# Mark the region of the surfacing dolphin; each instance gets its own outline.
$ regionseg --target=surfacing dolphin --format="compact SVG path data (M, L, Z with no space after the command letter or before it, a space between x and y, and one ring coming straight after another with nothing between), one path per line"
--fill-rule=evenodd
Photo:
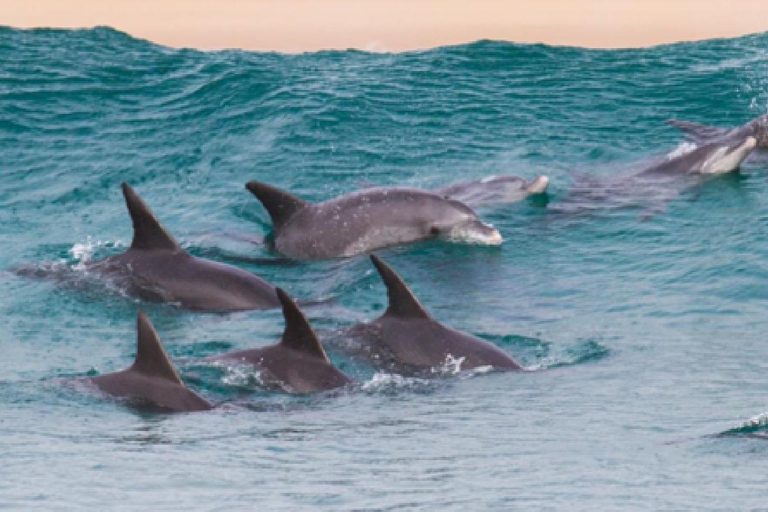
M292 393L307 393L335 389L351 383L351 379L333 365L326 354L320 341L305 316L289 296L278 287L277 294L282 306L285 323L285 328L281 340L276 344L261 348L233 352L209 358L209 361L250 365L257 369L264 384L276 388Z
M273 286L258 276L236 267L192 256L182 249L176 241L161 225L152 212L134 190L124 182L121 187L133 223L134 235L130 249L122 254L87 264L87 270L109 275L130 294L146 300L173 303L187 309L217 312L275 308L280 305Z
M137 354L133 365L128 369L114 373L82 379L98 388L101 392L124 400L130 405L138 407L156 409L167 412L186 412L210 410L214 406L185 386L167 355L151 322L143 312L139 312L137 320Z
M480 180L455 183L438 188L433 191L439 194L460 201L473 208L480 208L488 206L507 204L521 201L531 196L545 193L549 183L549 177L542 175L537 177L530 182L520 177L511 175L503 175L499 176L491 176Z
M575 213L614 208L634 207L651 204L651 210L659 210L684 190L714 176L736 171L747 156L755 149L757 142L754 137L749 136L741 139L725 140L707 143L686 152L676 152L661 161L638 172L602 179L584 177L575 183L563 200L549 205L550 210L557 213Z
M340 347L357 356L363 357L373 364L387 371L410 374L427 375L451 364L454 369L466 370L481 367L491 367L498 370L521 370L522 366L509 355L491 343L474 336L449 328L432 318L402 279L395 271L374 254L371 259L386 286L388 295L388 308L383 315L373 321L351 327L342 334L344 342Z
M758 150L764 150L768 149L768 114L765 114L742 125L731 129L724 129L691 122L672 119L667 121L667 123L685 132L691 140L698 143L702 143L733 139L742 140L747 137L754 137L756 140L756 146Z
M319 259L352 256L384 247L437 237L459 242L493 245L501 245L502 237L496 229L480 220L474 211L462 203L431 192L408 188L374 188L362 190L327 202L313 204L272 186L252 180L246 186L261 202L269 214L273 224L275 248L284 255L298 259Z

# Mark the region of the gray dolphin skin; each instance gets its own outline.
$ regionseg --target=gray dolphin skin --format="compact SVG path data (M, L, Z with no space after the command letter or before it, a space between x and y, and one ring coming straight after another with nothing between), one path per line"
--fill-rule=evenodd
M343 336L355 341L354 347L347 344L346 349L369 360L373 364L389 371L416 374L428 374L447 364L453 364L464 370L481 367L492 367L499 370L521 370L522 366L509 355L491 343L471 335L446 327L431 317L402 279L395 271L374 254L371 259L386 286L388 295L388 308L383 315L371 322L354 326L346 331Z
M146 300L173 303L187 309L219 312L276 308L279 304L274 287L259 277L236 267L191 256L187 253L161 225L155 216L138 195L128 184L122 183L122 190L133 222L134 234L132 245L125 253L89 264L88 269L107 274L113 277L131 294Z
M542 175L537 177L529 182L520 177L509 175L491 176L480 180L460 182L441 187L434 190L438 194L460 201L473 208L479 208L490 206L514 203L525 199L530 196L545 193L549 183L549 177Z
M214 406L185 386L169 359L151 322L143 312L139 312L137 320L137 354L133 365L128 369L114 373L83 379L94 385L105 394L124 399L131 405L156 409L169 412L186 412L210 410Z
M547 206L551 212L568 214L590 212L597 210L624 208L632 208L645 204L650 212L663 210L667 204L685 190L709 178L735 171L756 147L756 139L752 136L739 139L725 140L707 143L685 153L670 156L657 163L637 172L602 179L585 176L575 183L561 202Z
M731 129L723 129L686 121L676 120L673 119L666 122L671 125L683 131L695 142L712 142L717 140L742 139L753 136L756 140L757 149L764 150L768 149L768 113L742 125Z
M438 237L458 242L492 245L500 245L503 239L496 229L480 220L474 211L462 203L431 192L407 188L374 188L362 190L327 202L312 204L270 185L253 181L245 185L261 202L269 214L273 224L276 250L287 256L297 259L321 259L339 257L349 257L384 247Z
M747 136L706 143L689 152L668 159L643 171L645 175L660 173L675 174L689 174L712 175L723 174L737 170L741 164L757 146L757 139L752 136Z
M281 303L285 322L285 328L281 340L276 344L261 348L233 352L210 358L207 360L227 363L246 364L254 367L260 371L262 380L266 385L292 393L309 393L335 389L351 383L351 379L333 365L326 354L320 341L305 316L290 297L278 287L277 294Z

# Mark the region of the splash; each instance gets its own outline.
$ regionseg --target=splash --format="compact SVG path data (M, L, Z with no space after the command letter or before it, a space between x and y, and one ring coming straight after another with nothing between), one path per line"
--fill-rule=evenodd
M112 249L125 247L125 245L121 240L111 241L105 241L99 240L95 241L88 235L86 242L74 244L68 251L74 261L73 268L77 270L84 270L87 264L92 260L94 255L101 249Z
M741 425L720 433L715 437L733 437L744 436L764 438L768 439L768 413L762 413L747 420Z
M412 377L408 377L398 374L382 372L377 372L367 382L363 383L361 387L362 391L370 393L395 393L405 390L430 390L434 384L427 379Z

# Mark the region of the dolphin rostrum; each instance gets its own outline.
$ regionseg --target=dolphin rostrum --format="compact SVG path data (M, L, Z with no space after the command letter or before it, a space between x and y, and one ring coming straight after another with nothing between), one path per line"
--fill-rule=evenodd
M418 374L432 372L447 365L454 365L461 370L483 367L491 367L501 370L521 370L522 366L503 350L482 339L447 327L433 319L402 279L394 270L375 255L370 255L371 259L387 289L388 297L388 307L384 314L371 322L357 325L347 330L343 336L354 341L355 345L346 344L345 348L368 359L373 364L386 370Z
M204 411L214 408L210 403L185 386L166 353L152 324L144 312L139 312L137 320L137 355L131 368L114 373L83 379L97 387L102 393L127 400L129 404L142 407L157 408L164 411L179 412Z
M352 381L332 364L325 352L321 343L305 316L290 297L282 289L278 288L277 295L281 303L285 323L285 327L281 340L276 344L261 348L232 352L210 358L209 360L218 362L244 364L255 367L260 373L262 381L269 386L279 388L292 393L307 393L328 390L344 386Z
M439 194L460 201L473 208L513 203L538 194L545 194L550 179L546 176L541 175L530 181L513 175L488 176L480 180L455 183L438 188L433 191Z
M88 269L103 273L113 277L131 294L147 300L173 303L187 309L206 311L231 311L276 308L279 304L274 287L260 277L236 267L191 256L176 241L161 225L155 216L135 191L128 184L122 183L122 189L133 224L134 234L131 248L122 254L88 264Z
M269 214L274 227L275 248L287 256L299 259L319 259L337 257L348 257L388 246L437 237L457 241L490 245L500 245L503 239L497 230L481 221L472 209L458 201L425 190L406 188L376 188L366 189L325 202L312 204L270 185L253 181L245 185L261 202Z

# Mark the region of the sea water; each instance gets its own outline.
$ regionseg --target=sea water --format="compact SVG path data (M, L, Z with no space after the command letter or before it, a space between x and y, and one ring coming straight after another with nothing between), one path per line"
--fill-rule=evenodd
M768 408L768 163L755 155L736 173L687 188L648 213L643 205L569 217L550 213L580 174L595 179L617 176L683 148L684 136L664 122L671 117L729 128L764 113L768 99L768 35L635 50L603 51L482 41L473 44L396 54L336 50L294 55L237 51L206 52L161 47L111 29L0 31L0 506L25 510L143 509L216 510L741 510L765 508L768 443L760 438ZM506 239L501 248L430 242L380 251L438 320L497 344L527 366L525 373L464 372L454 359L426 379L379 372L328 347L331 358L357 382L350 389L299 398L263 389L257 373L200 364L200 357L275 343L284 327L279 311L203 315L132 299L88 274L85 262L124 252L133 235L119 185L130 182L189 253L254 271L309 304L305 310L326 341L344 328L378 316L386 306L386 292L367 257L315 262L288 262L270 249L270 218L243 185L250 180L265 181L312 201L326 200L373 184L429 188L500 174L551 177L549 201L525 201L480 212ZM130 366L135 352L135 316L146 309L187 384L220 407L209 413L165 415L135 411L67 384L72 380ZM20 278L15 268L65 269L64 280Z

